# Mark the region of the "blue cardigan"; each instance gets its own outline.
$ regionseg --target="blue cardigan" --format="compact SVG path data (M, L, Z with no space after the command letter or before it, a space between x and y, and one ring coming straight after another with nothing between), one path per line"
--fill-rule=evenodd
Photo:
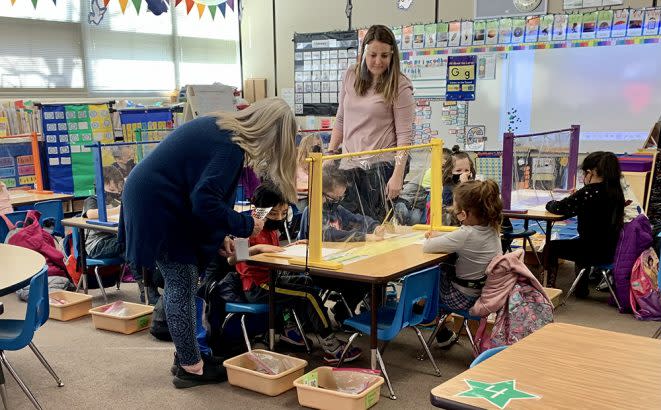
M218 128L215 117L201 117L185 124L171 133L146 157L132 170L126 182L123 194L120 221L120 239L126 240L126 259L137 267L152 268L156 259L167 255L168 260L185 264L195 264L201 268L205 266L222 245L225 236L231 234L247 238L253 231L253 221L251 216L238 213L233 210L235 192L243 165L244 153L238 145L232 142L230 132Z

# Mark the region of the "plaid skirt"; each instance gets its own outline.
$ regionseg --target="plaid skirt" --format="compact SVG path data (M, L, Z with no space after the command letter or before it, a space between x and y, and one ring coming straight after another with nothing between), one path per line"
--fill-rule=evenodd
M448 277L448 275L443 275L441 279L440 290L440 302L447 307L453 310L467 310L474 305L478 297L469 296L464 294L453 286L451 281Z

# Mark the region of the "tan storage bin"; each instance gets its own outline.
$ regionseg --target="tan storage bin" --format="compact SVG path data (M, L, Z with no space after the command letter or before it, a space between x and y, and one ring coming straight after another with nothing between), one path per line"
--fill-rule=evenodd
M381 377L364 391L359 394L354 394L344 393L336 391L336 385L332 373L332 368L324 366L316 369L306 374L294 381L297 392L299 403L302 406L318 409L347 410L360 410L367 409L375 405L379 401L381 388L385 380ZM319 387L314 387L306 384L306 380L310 380L310 378L316 378Z
M66 291L54 291L49 293L49 297L52 298L66 301L66 304L49 304L49 318L62 321L67 321L87 315L92 307L92 296L85 294Z
M225 360L223 364L227 371L228 381L232 385L258 392L270 396L276 396L294 388L293 381L303 375L307 365L307 361L293 357L273 352L258 349L254 349L253 352L264 353L279 357L286 358L294 364L294 367L277 375L269 375L257 371L254 362L247 357L247 353Z
M150 326L154 307L146 305L127 302L123 302L128 310L128 316L118 316L107 314L103 311L112 304L103 305L89 310L92 315L93 323L95 328L112 331L125 334L131 334L146 329Z

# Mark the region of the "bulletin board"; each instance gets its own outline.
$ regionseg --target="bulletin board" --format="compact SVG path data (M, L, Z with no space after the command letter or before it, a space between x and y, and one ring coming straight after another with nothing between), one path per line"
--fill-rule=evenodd
M295 115L335 116L337 110L339 93L341 89L343 76L346 69L356 61L358 50L358 33L354 31L345 31L343 32L308 33L305 34L297 33L294 36L294 49L295 62L294 66L295 94Z
M31 142L29 138L10 138L6 139L0 139L0 182L2 182L9 188L28 186L32 187L36 181L35 172L32 156Z
M167 133L165 130L173 129L174 125L173 114L170 108L132 108L130 109L122 109L118 110L122 130L123 140L126 142L134 142L136 137L136 130L140 128L143 141L149 141L162 140Z
M114 141L112 121L110 114L110 103L103 104L42 104L42 127L46 150L45 161L47 165L49 187L52 191L72 194L77 197L85 197L93 194L94 188L94 163L91 150L84 146L96 141L109 143Z

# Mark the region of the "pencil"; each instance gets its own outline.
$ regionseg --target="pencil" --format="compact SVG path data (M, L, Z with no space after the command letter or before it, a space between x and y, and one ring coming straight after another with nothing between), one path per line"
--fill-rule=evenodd
M384 219L381 225L384 225L386 223L393 211L394 207L391 207Z

